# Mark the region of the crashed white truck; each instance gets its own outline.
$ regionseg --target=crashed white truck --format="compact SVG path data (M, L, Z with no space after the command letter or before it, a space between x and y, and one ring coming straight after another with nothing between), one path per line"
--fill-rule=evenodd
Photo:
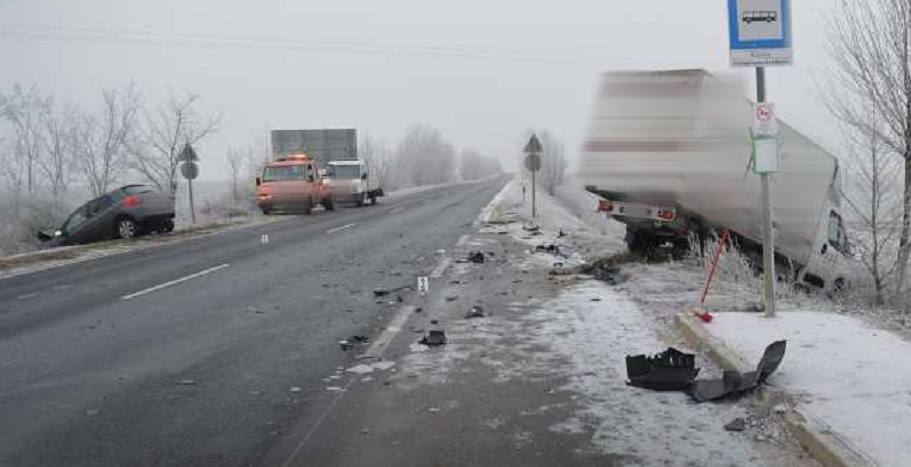
M355 129L306 129L304 130L273 130L271 136L273 155L277 158L302 153L315 160L325 169L323 181L328 184L333 203L363 206L369 202L371 205L376 204L378 197L384 196L384 191L373 174L369 172L366 162L357 156L357 134Z
M751 171L750 127L753 103L743 97L744 83L718 79L702 70L605 73L602 80L578 170L587 190L601 196L598 209L626 225L626 242L631 252L651 254L666 247L678 253L727 228L735 245L751 259L757 270L761 267L762 221L760 177ZM841 289L845 284L850 251L841 214L841 176L836 158L779 120L779 171L771 176L773 220L777 274L781 279L790 276L801 283L828 291Z

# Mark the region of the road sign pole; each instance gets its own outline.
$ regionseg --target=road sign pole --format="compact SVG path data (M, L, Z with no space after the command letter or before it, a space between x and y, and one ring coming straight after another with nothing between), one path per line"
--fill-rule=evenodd
M196 224L196 220L193 195L192 181L191 177L188 181L189 199L191 218L191 222L194 226Z
M775 294L776 278L774 254L773 221L772 217L770 175L765 171L760 174L763 230L763 298L766 317L775 317ZM757 102L762 103L766 101L765 73L765 67L756 67Z
M532 172L532 191L531 195L532 203L532 217L534 220L537 216L536 215L536 172Z

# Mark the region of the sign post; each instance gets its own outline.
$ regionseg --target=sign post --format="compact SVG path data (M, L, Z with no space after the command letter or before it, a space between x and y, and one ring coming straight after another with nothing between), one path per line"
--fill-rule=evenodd
M536 172L540 170L542 163L541 158L542 146L535 133L530 138L523 151L526 155L524 162L526 169L530 171L532 175L532 186L531 190L532 208L532 219L536 219Z
M730 63L733 67L756 67L756 103L751 131L753 164L753 170L760 175L762 212L763 252L763 296L766 317L775 317L775 293L776 279L774 255L773 220L772 216L770 174L778 171L778 129L774 114L774 107L766 102L765 66L787 66L793 63L790 0L728 0L728 11Z
M196 221L193 194L192 181L199 176L199 168L195 161L197 161L198 157L192 147L186 143L178 158L182 162L181 167L181 173L188 181L188 187L191 219L191 223L195 225Z

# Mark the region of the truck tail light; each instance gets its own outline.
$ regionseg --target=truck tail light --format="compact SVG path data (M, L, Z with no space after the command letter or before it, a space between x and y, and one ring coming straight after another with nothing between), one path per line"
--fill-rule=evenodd
M666 221L673 221L675 217L675 213L674 210L670 209L659 209L657 213L657 216L662 219Z
M140 203L140 199L138 196L134 195L129 195L123 199L123 204L125 207L132 208L138 206Z
M609 212L613 211L614 205L613 207L613 203L609 200L601 199L603 200L599 200L598 211L599 212Z

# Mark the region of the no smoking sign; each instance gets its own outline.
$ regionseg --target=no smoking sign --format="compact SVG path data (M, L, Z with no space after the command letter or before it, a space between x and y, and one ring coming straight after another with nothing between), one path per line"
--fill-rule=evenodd
M757 103L754 108L754 116L751 128L754 136L776 136L778 132L778 127L774 109L774 104L770 103Z

